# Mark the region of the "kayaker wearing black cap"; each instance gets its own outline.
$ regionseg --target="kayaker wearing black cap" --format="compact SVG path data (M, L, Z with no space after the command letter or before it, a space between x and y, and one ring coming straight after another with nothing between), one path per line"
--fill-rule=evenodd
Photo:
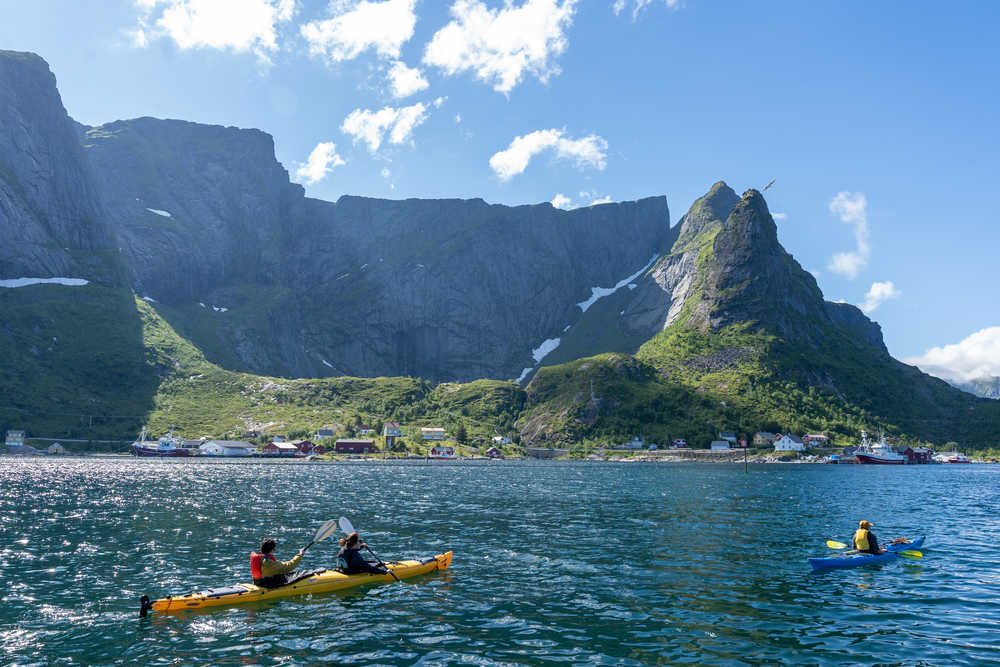
M860 553L865 553L876 554L885 553L879 547L876 536L871 531L873 524L866 520L859 521L859 529L855 532L853 540L853 548Z
M357 532L352 532L348 537L338 540L341 548L338 554L338 563L337 570L345 574L357 574L363 572L375 574L387 574L388 570L368 562L360 553L360 549L368 546L361 541Z
M279 561L272 555L277 542L271 538L265 538L261 544L260 552L252 552L250 560L251 571L253 578L253 583L261 587L272 588L283 585L288 582L286 575L296 569L302 560L304 553L304 549L300 549L297 555L285 562Z

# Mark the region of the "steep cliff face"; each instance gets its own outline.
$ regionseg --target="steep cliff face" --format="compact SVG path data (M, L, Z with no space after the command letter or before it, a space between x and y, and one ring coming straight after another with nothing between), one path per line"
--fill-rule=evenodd
M335 203L306 198L274 157L271 137L258 131L143 118L87 129L83 139L128 263L135 290L174 312L173 322L220 363L250 371L293 376L360 375L413 375L435 380L471 380L479 377L512 378L536 363L531 351L576 323L593 286L612 284L640 267L672 242L667 204L663 197L563 211L548 205L505 207L474 200L384 200L345 196Z
M33 54L0 50L0 277L67 277L82 278L104 284L115 284L119 279L117 252L104 219L104 214L72 122L62 105L54 77L44 60Z

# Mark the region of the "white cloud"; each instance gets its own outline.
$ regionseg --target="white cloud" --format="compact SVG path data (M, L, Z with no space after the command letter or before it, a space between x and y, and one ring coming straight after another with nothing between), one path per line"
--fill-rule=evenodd
M974 380L1000 376L1000 325L983 329L970 335L959 343L930 348L922 355L905 359L904 362L918 366L921 370L941 378L959 382L968 382Z
M867 218L867 204L865 195L861 193L852 193L844 191L838 193L830 202L829 209L844 222L853 226L857 246L854 251L834 254L828 268L853 280L867 264L871 251L869 240L869 232Z
M253 52L263 61L269 61L269 53L278 51L277 34L279 25L292 19L295 9L295 0L138 0L137 4L143 12L139 19L139 27L130 33L133 45L141 48L149 45L153 40L164 37L172 39L181 49L210 48L239 52Z
M606 195L606 196L594 199L589 205L592 206L606 203L610 203L613 201L610 195Z
M635 0L632 15L634 20L644 8L652 4L654 0ZM615 0L611 7L615 14L619 15L626 5L626 0ZM683 0L665 0L664 3L667 8L676 9L681 6Z
M460 113L457 113L455 116L455 120L456 124L460 124L462 121L462 117Z
M388 179L391 175L391 173L388 167L383 167L380 173L383 178Z
M783 221L787 219L788 217L786 213L772 213L771 215L774 220L779 220Z
M296 177L307 185L311 185L325 178L332 168L347 164L336 151L336 145L332 142L319 142L310 154L306 162L300 165L296 171Z
M571 199L563 194L558 192L551 201L551 205L556 208L567 209L571 208Z
M529 134L516 137L507 149L494 154L489 161L491 167L501 180L506 181L523 172L534 155L549 149L553 150L557 158L573 159L578 167L588 166L603 170L606 165L607 142L599 136L591 135L578 139L565 138L563 130L548 129L534 131Z
M416 68L411 68L401 61L398 60L393 62L388 74L390 83L391 91L394 97L398 99L403 98L424 90L429 87L429 83L420 70Z
M387 138L390 144L401 144L411 139L413 130L427 119L427 108L422 102L417 104L401 108L385 107L378 111L356 109L345 118L341 126L341 131L353 137L355 143L362 141L368 145L369 151L373 154L377 152L383 141Z
M859 306L865 314L870 314L875 310L885 301L889 299L897 298L902 295L901 291L897 290L891 280L884 282L874 282L866 294L863 302Z
M379 56L399 58L401 46L413 36L416 19L415 8L416 0L387 0L380 2L361 0L331 0L329 7L330 19L307 22L299 30L308 43L311 54L328 58L333 63L352 59L369 49L373 49Z
M521 81L526 73L534 75L543 82L560 71L559 66L549 60L565 52L568 43L565 32L571 24L577 0L525 0L519 7L507 0L503 8L492 10L479 0L455 0L451 8L452 21L435 33L425 50L423 62L441 69L449 75L470 71L499 92L508 93Z

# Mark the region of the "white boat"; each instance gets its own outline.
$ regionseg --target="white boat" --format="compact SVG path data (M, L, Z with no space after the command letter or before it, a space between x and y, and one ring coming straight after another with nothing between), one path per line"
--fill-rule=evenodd
M887 444L883 434L879 441L874 443L868 438L866 431L862 431L862 442L857 448L854 453L858 463L863 464L894 465L904 465L907 461L907 457L897 452Z
M131 453L136 456L147 457L184 457L196 455L192 451L184 447L184 440L173 435L173 427L167 436L163 436L157 441L146 441L146 429L144 425L137 441L133 442L131 448Z

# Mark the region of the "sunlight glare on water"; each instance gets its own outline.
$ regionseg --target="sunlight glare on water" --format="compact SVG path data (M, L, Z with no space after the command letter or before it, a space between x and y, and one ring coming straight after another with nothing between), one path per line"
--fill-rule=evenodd
M702 664L887 662L940 664L1000 662L997 544L998 468L994 466L755 466L704 465L510 462L487 465L382 465L171 462L97 459L27 460L0 460L0 584L0 663L270 664L275 663L433 664L562 662L598 664L698 663ZM455 551L452 569L395 584L167 616L137 617L139 595L158 597L249 581L248 556L266 534L278 538L278 557L288 558L309 541L323 520L346 515L383 558L402 559ZM805 558L828 554L825 539L848 541L859 517L873 521L880 539L927 534L923 560L813 574ZM332 538L309 551L304 567L333 566L337 548Z

